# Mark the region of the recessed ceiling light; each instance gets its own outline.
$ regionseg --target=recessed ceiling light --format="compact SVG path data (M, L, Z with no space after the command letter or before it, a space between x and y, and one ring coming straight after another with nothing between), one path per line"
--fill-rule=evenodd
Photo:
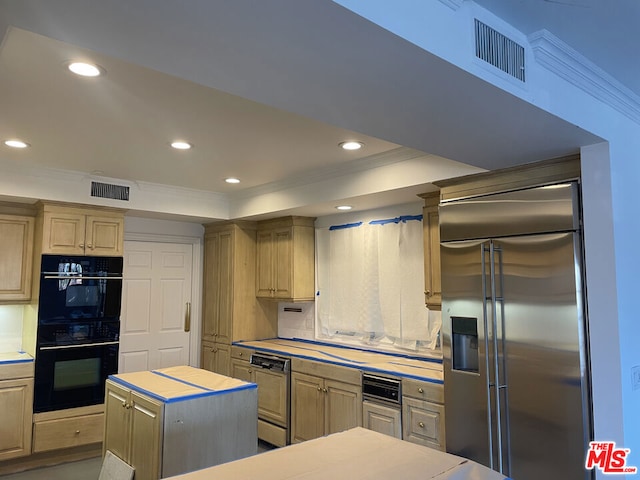
M10 147L20 149L29 147L30 145L27 143L17 139L10 139L5 141L4 140L4 144Z
M83 62L70 62L67 67L70 71L78 75L88 77L94 77L102 75L104 73L104 69L94 64Z
M343 211L351 210L353 207L349 205L341 205L334 207L338 210Z
M240 181L238 178L230 177L228 178L226 178L225 181L227 183L233 184L237 184L241 182Z
M343 142L339 144L340 147L346 150L357 150L363 147L365 145L361 142L353 141L346 141L348 142Z
M182 141L175 141L171 143L171 147L175 149L183 150L187 150L192 148L192 146L190 143Z

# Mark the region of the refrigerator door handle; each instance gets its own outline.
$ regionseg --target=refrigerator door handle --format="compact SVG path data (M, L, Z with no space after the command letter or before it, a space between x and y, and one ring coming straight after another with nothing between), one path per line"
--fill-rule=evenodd
M494 345L494 357L496 392L496 415L499 471L506 475L510 475L510 436L508 406L508 394L506 368L506 349L504 332L505 326L504 303L504 279L502 249L491 242L491 266L492 304L493 316L492 321L494 333L493 341Z
M488 294L486 257L490 250L484 243L480 245L481 251L481 272L482 282L483 316L482 321L484 333L485 360L487 405L488 444L489 458L489 467L495 470L494 459L493 418L491 404L492 406L492 389L496 383L492 379L491 373L490 352L490 334L489 325L488 302L490 298Z

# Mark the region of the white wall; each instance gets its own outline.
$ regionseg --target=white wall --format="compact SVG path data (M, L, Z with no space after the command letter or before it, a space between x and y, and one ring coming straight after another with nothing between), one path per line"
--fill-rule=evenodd
M602 145L581 145L584 203L587 287L593 380L595 435L597 440L613 440L634 452L640 452L640 389L632 390L631 370L640 364L640 350L637 346L640 333L637 310L637 273L640 269L640 250L636 247L640 224L637 220L637 191L640 178L640 164L637 160L637 153L640 149L640 126L637 121L640 104L639 99L606 76L597 78L597 71L580 55L558 53L555 64L546 63L537 57L523 34L471 1L449 0L422 2L403 0L391 3L381 0L334 0L381 26L491 83L541 108L606 140ZM472 50L472 23L475 16L527 47L528 80L525 85L519 85L474 58ZM640 466L640 455L632 455L631 464ZM608 91L614 91L615 95L607 96Z

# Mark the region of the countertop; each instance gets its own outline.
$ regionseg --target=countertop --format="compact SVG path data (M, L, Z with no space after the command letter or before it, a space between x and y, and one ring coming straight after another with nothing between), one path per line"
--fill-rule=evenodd
M370 480L396 478L406 480L425 480L429 479L448 480L474 479L479 480L505 480L504 476L470 460L411 443L373 431L358 427L353 429L262 453L243 459L171 478L182 480L236 479L241 480L324 480L334 478L348 478L352 480Z
M240 390L257 388L256 384L225 376L209 371L188 366L178 366L148 371L144 371L110 375L109 379L116 383L166 403L170 403L203 397L222 394Z
M364 371L381 373L431 382L438 384L443 384L442 360L437 358L421 358L410 355L376 352L347 347L329 345L325 343L302 340L274 338L274 339L234 342L233 345L252 349L261 352L290 357L295 357L354 368Z
M34 360L32 356L25 352L19 351L12 351L10 352L0 352L0 364L25 363L33 362Z

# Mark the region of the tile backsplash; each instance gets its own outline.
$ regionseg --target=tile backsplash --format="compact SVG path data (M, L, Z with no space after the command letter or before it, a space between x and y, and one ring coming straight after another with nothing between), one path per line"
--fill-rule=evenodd
M23 314L24 306L20 305L0 305L0 352L4 352L17 351L22 349L23 324Z
M278 337L283 338L294 338L314 340L315 306L315 302L304 302L300 303L278 303Z

